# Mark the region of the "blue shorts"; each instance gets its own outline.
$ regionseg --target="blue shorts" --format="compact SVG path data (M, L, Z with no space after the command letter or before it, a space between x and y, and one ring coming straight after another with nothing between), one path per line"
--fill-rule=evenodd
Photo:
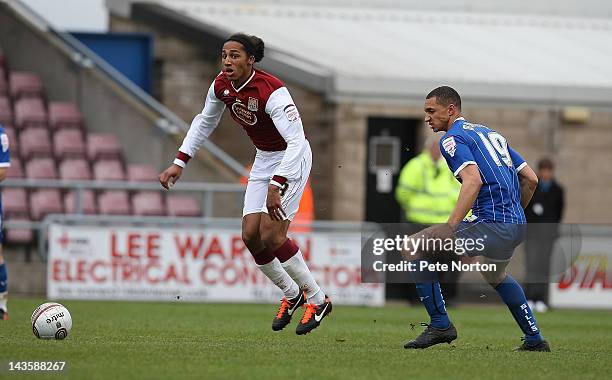
M464 244L463 253L469 257L482 256L498 261L508 261L513 255L515 248L524 240L526 231L526 224L495 223L489 222L479 221L477 222L462 222L456 232L455 252L459 254L457 244ZM459 243L462 239L463 243Z

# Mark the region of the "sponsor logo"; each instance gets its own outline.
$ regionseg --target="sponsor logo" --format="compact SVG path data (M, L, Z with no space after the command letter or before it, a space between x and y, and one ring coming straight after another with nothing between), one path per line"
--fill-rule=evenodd
M226 89L223 91L223 95L225 96L229 95L229 91L230 90Z
M320 314L315 314L315 318L314 316L316 322L320 322L324 316L326 310L329 305L329 303L326 303L324 308L323 309Z
M242 103L238 101L233 103L231 109L235 116L240 120L246 124L251 126L257 124L257 116Z
M475 125L471 123L465 122L464 122L462 126L463 129L468 130L473 130L475 129Z
M464 218L463 221L468 222L475 222L478 218L478 216L473 214L471 215L469 215Z
M258 111L258 99L256 98L249 97L247 107L249 111L253 111L254 112Z
M443 140L442 145L445 151L453 158L456 150L456 143L454 139L455 138L451 136Z
M293 122L301 118L300 117L300 116L296 106L292 104L286 106L283 110L287 118L290 122Z
M62 250L71 254L86 254L91 251L91 247L89 238L83 236L77 237L73 236L69 236L68 231L63 231L56 241L59 246Z

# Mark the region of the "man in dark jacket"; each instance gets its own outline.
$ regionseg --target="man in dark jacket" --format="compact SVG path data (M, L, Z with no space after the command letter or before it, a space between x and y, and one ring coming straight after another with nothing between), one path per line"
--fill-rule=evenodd
M564 206L564 191L554 178L554 165L550 159L544 158L538 162L538 186L525 212L528 223L528 228L525 243L527 276L526 295L532 308L539 312L544 312L548 310L548 288L550 272L550 260L554 244L558 236L558 224L562 218Z

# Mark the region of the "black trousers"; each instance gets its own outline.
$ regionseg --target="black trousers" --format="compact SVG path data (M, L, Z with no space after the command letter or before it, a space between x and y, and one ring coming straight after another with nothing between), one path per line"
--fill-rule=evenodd
M548 291L550 280L550 265L553 248L557 237L557 224L528 224L528 226L525 243L526 257L526 267L525 290L527 300L548 302L549 293Z

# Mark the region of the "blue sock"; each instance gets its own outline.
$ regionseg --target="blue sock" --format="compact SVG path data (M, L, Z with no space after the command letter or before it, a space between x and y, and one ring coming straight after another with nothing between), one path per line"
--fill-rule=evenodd
M3 293L7 291L7 276L6 265L7 264L4 263L0 264L0 293Z
M536 320L528 304L523 290L513 277L508 274L502 282L495 287L496 290L509 309L517 323L525 335L525 341L530 345L534 345L540 343L543 339L537 326Z
M444 329L448 328L450 324L440 286L436 273L425 269L422 271L418 270L420 262L426 262L424 259L415 261L417 270L414 274L416 289L418 294L430 317L430 325L435 328Z

